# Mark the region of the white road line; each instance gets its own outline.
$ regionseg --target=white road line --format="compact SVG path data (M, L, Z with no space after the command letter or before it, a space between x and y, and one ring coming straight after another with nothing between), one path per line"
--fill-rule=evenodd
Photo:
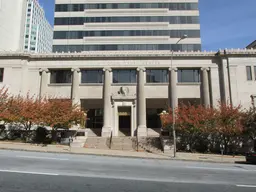
M69 159L62 158L58 158L44 157L29 156L17 156L15 157L21 158L36 159L52 160L53 160L68 161Z
M256 185L235 185L238 187L251 188L256 188Z
M42 175L57 176L60 174L51 173L37 172L31 172L25 171L11 170L0 170L0 172L11 173L18 173L27 174Z

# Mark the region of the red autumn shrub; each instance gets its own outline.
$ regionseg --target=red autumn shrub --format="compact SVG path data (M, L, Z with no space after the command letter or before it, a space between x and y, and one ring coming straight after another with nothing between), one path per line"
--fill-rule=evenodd
M233 138L242 135L243 129L241 107L233 107L229 105L220 104L217 108L207 108L201 105L196 106L190 105L185 105L181 104L175 111L175 126L177 133L189 146L191 151L195 146L200 146L205 145L204 149L206 149L209 144L209 139L217 138L223 145L227 146L231 143ZM168 113L162 113L160 117L161 117L162 126L166 128L172 128L172 113L171 108Z

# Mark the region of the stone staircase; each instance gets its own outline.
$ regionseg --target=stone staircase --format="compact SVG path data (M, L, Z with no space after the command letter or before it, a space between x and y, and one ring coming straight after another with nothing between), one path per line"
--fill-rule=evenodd
M89 136L87 138L83 144L76 144L79 146L84 146L84 148L101 149L117 150L130 151L148 152L151 153L163 153L161 142L159 136L153 136L158 134L157 133L156 131L152 131L152 135L148 137L140 137L137 143L137 137L126 137L122 136L118 137L112 137L111 144L110 146L110 138L99 137L95 136ZM82 140L82 138L78 137L78 140ZM93 135L93 133L89 133L87 134L92 134Z
M88 137L97 137L101 136L101 129L93 128L95 129L86 128L85 131Z
M111 149L114 150L119 150L130 151L134 151L135 149L135 145L134 140L136 138L130 137L113 137L112 140Z
M79 148L83 147L87 139L87 136L77 136L73 138L73 142L71 143L71 147L75 147Z
M107 147L107 142L108 138L98 137L88 137L84 145L84 148L102 149L109 149L108 145Z

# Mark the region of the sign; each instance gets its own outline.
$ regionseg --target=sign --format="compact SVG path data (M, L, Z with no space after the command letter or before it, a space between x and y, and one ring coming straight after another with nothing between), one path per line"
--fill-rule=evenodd
M118 112L118 115L121 116L130 116L132 114L129 112Z

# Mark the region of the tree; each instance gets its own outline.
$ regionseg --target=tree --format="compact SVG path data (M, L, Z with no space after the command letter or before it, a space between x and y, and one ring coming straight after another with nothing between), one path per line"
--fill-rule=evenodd
M251 108L244 113L243 112L243 116L242 118L244 119L242 119L244 127L244 133L250 137L250 139L252 139L254 143L253 145L254 150L256 150L256 109L255 107L251 107Z
M37 96L30 96L29 93L24 97L20 95L16 96L10 96L8 93L8 89L2 88L0 90L0 121L7 123L21 129L19 130L23 132L23 139L28 140L31 130L32 126L51 126L53 129L53 139L56 132L57 128L69 128L75 124L84 124L86 116L84 112L76 105L72 105L72 101L69 99L62 99L54 98L48 99L44 98L39 100Z
M181 138L182 148L184 149L189 147L189 150L198 150L202 152L207 150L207 141L209 133L213 132L213 129L216 125L216 113L217 115L216 109L212 108L206 108L201 105L196 106L192 105L186 105L182 104L177 108L175 110L175 124L177 135ZM169 109L169 113L162 113L161 116L162 125L165 127L171 127L173 120L172 115L172 111L173 110Z
M41 118L41 124L45 125L50 126L53 128L52 133L52 137L56 142L56 137L57 129L60 128L70 128L72 125L81 123L85 117L85 113L78 106L74 105L72 105L72 101L69 99L61 99L53 98L45 102L41 105L42 107L40 114Z
M199 105L197 106L181 104L175 111L175 118L177 135L181 138L182 148L185 149L188 145L190 150L196 150L202 152L208 150L210 146L216 147L216 144L222 143L225 148L226 153L232 146L236 140L238 141L243 132L242 115L240 106L234 107L230 105L223 104L219 104L218 108L206 107ZM171 127L172 122L172 112L170 109L168 113L162 113L161 116L162 125L165 127Z
M205 107L201 105L196 106L192 105L187 105L181 104L178 108L176 117L177 116L176 124L178 134L182 135L185 141L184 142L189 148L190 151L196 150L201 152L205 152L208 148L207 143L208 145L208 137L211 132L216 125L216 112L215 108Z
M232 145L235 145L235 140L242 135L244 128L242 121L242 116L241 107L240 105L235 107L229 104L221 104L220 102L218 109L217 121L217 125L215 128L215 134L221 138L225 153L227 153L228 149L232 150Z
M0 90L0 121L6 122L5 121L5 114L8 100L9 96L8 93L8 89L4 87L3 86Z
M39 121L39 114L36 112L41 108L41 104L39 100L32 96L28 96L30 95L28 93L26 97L24 97L19 95L17 96L12 96L8 98L6 105L6 109L3 114L4 120L5 122L15 126L16 127L21 128L22 136L22 140L23 139L27 141L31 138L28 137L31 135L31 129L33 125L38 125ZM24 131L22 131L23 128Z

